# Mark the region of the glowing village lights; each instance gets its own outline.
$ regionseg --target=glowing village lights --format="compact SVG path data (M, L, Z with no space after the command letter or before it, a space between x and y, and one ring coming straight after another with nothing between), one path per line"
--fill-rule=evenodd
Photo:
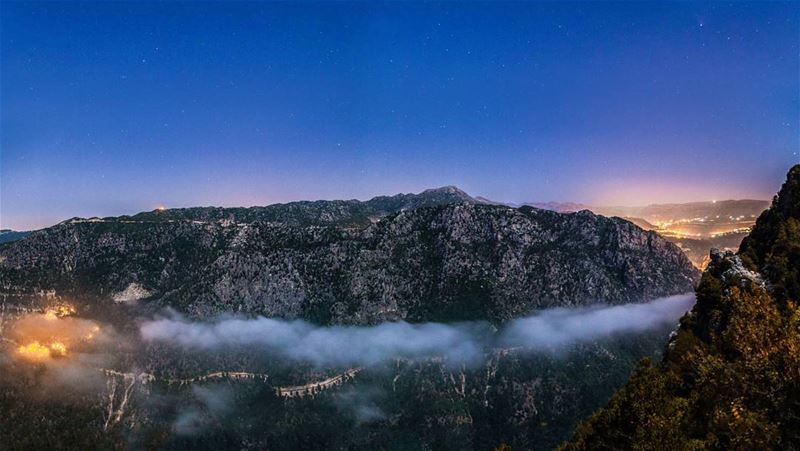
M91 331L84 336L84 339L88 341L92 340L95 337L96 333L100 331L100 327L95 325L91 330Z
M39 341L34 341L26 345L20 345L17 349L17 353L25 359L33 361L42 361L52 357L65 357L67 354L67 346L62 342L58 341L54 341L46 345L42 345Z
M15 321L12 327L12 336L18 337L15 342L19 344L16 350L16 356L21 359L33 362L45 362L53 359L64 358L68 356L70 347L82 342L88 342L96 338L101 328L92 321L73 317L77 310L72 306L65 303L47 308L43 313L31 313ZM14 344L14 340L9 340Z
M63 342L55 341L57 342L50 343L48 347L50 351L51 356L66 356L67 352L66 346Z
M51 355L51 350L46 346L41 345L37 340L31 343L26 345L20 345L17 350L17 353L22 357L28 360L37 361L48 359Z

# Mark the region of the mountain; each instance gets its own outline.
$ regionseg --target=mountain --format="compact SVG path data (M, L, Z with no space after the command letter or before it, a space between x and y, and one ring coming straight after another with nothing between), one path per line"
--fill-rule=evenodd
M231 311L289 318L304 318L318 323L359 324L404 319L415 321L479 319L499 322L548 307L589 305L600 301L612 304L638 302L692 290L698 274L678 248L652 232L647 232L622 219L600 217L587 211L567 215L528 207L518 208L480 204L456 188L450 187L418 194L376 198L366 202L351 201L309 202L242 209L198 208L150 212L126 217L67 221L0 248L0 275L3 293L46 302L48 296L64 297L97 306L141 300L153 308L169 306L202 317Z
M226 349L213 353L191 350L179 353L169 347L149 345L131 337L102 360L112 372L81 371L75 360L63 359L65 371L14 360L13 349L0 355L0 443L13 445L12 449L58 449L260 450L269 449L338 450L367 450L384 449L489 450L506 443L520 450L551 449L566 438L577 422L608 401L643 356L657 357L672 324L645 331L580 344L556 353L534 353L510 349L490 350L480 362L466 367L440 358L418 359L398 358L364 368L318 368L299 362L282 363L265 355L265 350ZM86 354L82 357L91 364L99 359L98 354Z
M604 409L600 410L578 428L574 438L563 448L568 450L593 449L800 449L800 433L797 427L800 411L800 314L796 302L800 296L800 165L791 169L784 184L768 210L760 215L752 231L743 242L738 254L714 252L698 287L696 305L682 320L666 347L663 359L657 365L645 361Z
M577 212L583 210L591 210L592 207L584 204L571 202L529 202L523 204L531 207L554 211L561 213L566 213Z
M72 219L0 247L0 401L0 441L22 449L48 449L53 442L70 449L489 449L508 442L516 449L551 448L565 439L579 420L607 402L643 356L656 358L673 325L667 320L617 333L604 332L613 321L601 314L597 323L565 327L541 323L545 307L558 322L580 305L582 314L635 309L640 306L595 307L595 303L627 304L692 290L699 274L675 245L622 219L597 216L588 211L564 214L527 207L513 208L479 201L451 186L414 195L385 196L366 201L318 201L238 209L197 208L156 211L115 218ZM309 345L344 355L348 347L380 350L381 342L424 347L458 332L459 344L479 343L465 361L443 354L412 356L390 354L355 364L345 360L320 363L277 352L255 340L236 346L203 349L145 340L140 326L166 317L176 321L166 329L213 325L214 333L193 335L198 341L236 328L250 340L257 335L253 325L266 322L292 353ZM21 350L61 341L60 331L80 328L56 357L33 362L21 358ZM538 325L526 327L545 347L506 342L510 328L529 313ZM413 332L406 341L384 335L392 327L435 332L432 339ZM588 328L603 333L558 346L559 335L581 336ZM364 338L362 343L329 339L342 331ZM17 326L38 320L45 325L26 336ZM294 340L280 331L313 329L303 340ZM317 324L274 319L302 318ZM183 314L177 320L167 306ZM414 324L389 322L404 319Z
M647 221L641 218L633 217L622 217L631 222L644 230L654 230L658 229L658 227Z
M0 244L15 241L22 239L26 237L32 233L31 231L16 231L8 229L0 229Z
M120 221L150 221L155 222L178 221L198 221L205 222L228 221L235 223L270 222L284 224L290 226L319 226L364 227L391 213L420 208L457 203L483 203L453 185L426 190L418 194L399 194L391 196L378 196L367 201L349 200L331 200L303 201L259 207L239 208L203 207L168 209L159 209L130 216L104 219Z

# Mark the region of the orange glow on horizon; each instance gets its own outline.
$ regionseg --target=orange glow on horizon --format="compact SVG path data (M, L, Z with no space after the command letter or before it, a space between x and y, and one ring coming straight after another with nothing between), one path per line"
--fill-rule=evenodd
M628 207L645 206L653 204L662 204L696 202L717 202L723 199L771 199L771 195L763 194L756 194L757 190L744 186L732 188L728 185L723 189L719 186L708 182L691 180L656 180L619 179L600 183L590 183L587 192L594 194L588 197L584 203L599 207L623 206Z

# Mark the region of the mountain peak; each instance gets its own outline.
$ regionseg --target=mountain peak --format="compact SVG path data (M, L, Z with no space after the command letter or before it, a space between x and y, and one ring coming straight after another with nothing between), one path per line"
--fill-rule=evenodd
M426 189L420 195L442 194L449 195L454 195L466 199L472 200L473 198L468 194L464 191L457 187L453 185L442 186L442 187Z

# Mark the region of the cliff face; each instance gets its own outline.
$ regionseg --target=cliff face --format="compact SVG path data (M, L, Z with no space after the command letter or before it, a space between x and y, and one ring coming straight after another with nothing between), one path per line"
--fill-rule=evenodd
M779 194L774 200L772 206L759 217L753 231L741 244L740 251L743 260L749 267L759 270L770 282L770 292L780 303L790 299L797 301L800 297L800 226L800 164L791 169Z
M770 209L762 214L750 236L743 243L739 255L714 253L697 289L697 305L681 321L681 325L668 343L663 361L654 366L645 362L606 407L585 422L565 449L797 449L800 445L797 423L800 416L800 314L796 303L800 296L800 226L800 166L794 166Z
M413 321L479 319L502 321L544 307L582 305L598 302L617 303L637 302L692 290L698 274L679 249L653 233L645 232L627 221L596 216L586 211L572 214L562 214L525 207L518 209L466 201L460 191L452 188L419 194L423 198L380 198L382 207L353 207L381 215L364 222L348 219L337 203L308 210L301 206L282 206L280 220L240 209L155 212L129 217L69 221L38 232L24 240L0 247L0 291L30 299L49 292L79 303L99 304L136 302L152 306L169 306L200 316L236 311L291 318L303 318L322 323L373 323L385 320L406 319Z

